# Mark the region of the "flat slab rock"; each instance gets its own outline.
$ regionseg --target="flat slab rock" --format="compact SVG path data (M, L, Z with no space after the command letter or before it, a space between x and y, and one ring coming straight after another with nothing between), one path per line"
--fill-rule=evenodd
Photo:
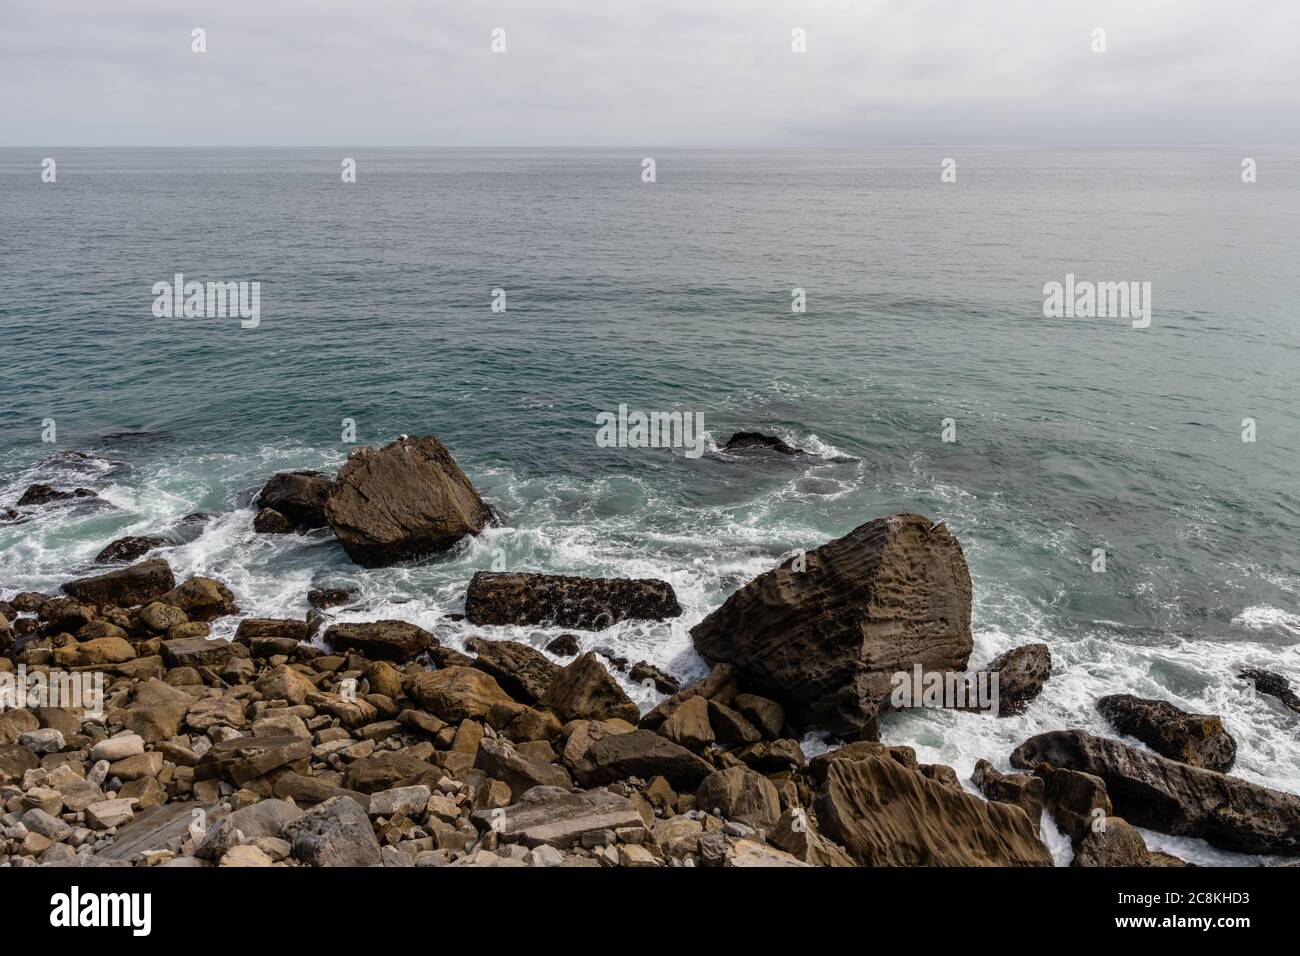
M356 651L371 660L383 660L404 663L439 643L431 632L408 622L393 620L384 620L375 622L334 624L327 629L324 636L325 643L336 652Z
M602 788L573 793L555 786L537 786L523 793L517 802L495 812L481 812L483 820L496 826L501 841L535 847L543 844L565 849L577 844L584 833L627 828L644 829L644 821L630 800Z
M671 585L665 581L649 579L588 578L573 576L481 571L474 574L466 593L465 616L474 625L541 625L588 630L603 630L627 619L659 620L679 616L682 610Z
M1169 834L1200 837L1216 847L1247 853L1276 854L1300 854L1300 796L1265 788L1231 776L1173 760L1079 730L1065 730L1039 734L1018 747L1011 756L1012 765L1032 770L1041 763L1094 775L1104 782L1115 812L1134 825Z

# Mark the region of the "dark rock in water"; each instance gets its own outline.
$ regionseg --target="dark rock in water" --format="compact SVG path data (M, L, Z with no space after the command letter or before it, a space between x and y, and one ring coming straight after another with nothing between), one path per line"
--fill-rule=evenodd
M737 432L732 435L722 449L731 451L755 448L768 449L784 455L802 455L807 453L801 449L796 448L776 437L767 435L757 432Z
M540 705L554 711L562 721L581 719L602 720L617 717L635 725L640 717L639 709L600 662L594 652L588 652L560 670L552 679L545 693L540 700Z
M404 437L380 449L364 448L354 450L339 473L336 487L325 504L325 518L353 562L371 568L445 551L466 535L478 533L491 519L490 510L444 446L433 436L418 438Z
M25 490L16 503L17 507L46 504L55 501L77 498L91 498L98 497L95 491L84 488L77 488L71 491L64 491L47 484L32 484Z
M295 530L293 524L284 515L272 508L262 508L255 516L253 522L253 528L256 533L263 534L286 534L291 533Z
M1039 696L1044 685L1051 675L1051 655L1047 644L1037 643L1015 648L999 656L987 666L986 671L998 674L998 716L1006 717L1023 713L1030 703Z
M563 633L548 643L545 649L549 652L564 657L576 655L581 647L575 635Z
M259 494L255 503L259 509L271 509L279 513L294 530L308 530L327 526L325 510L327 500L336 487L333 476L317 471L293 471L276 474L268 481Z
M1167 701L1142 699L1131 695L1110 695L1097 700L1097 709L1119 733L1136 738L1163 756L1188 764L1222 772L1230 770L1234 763L1237 750L1235 740L1223 727L1221 719L1216 715L1188 714Z
M324 609L347 604L357 595L356 590L351 588L325 588L308 590L307 599L311 608Z
M211 520L215 516L207 512L196 512L187 515L180 519L178 523L183 525L204 524Z
M972 649L970 576L960 544L947 528L919 515L903 514L880 518L756 578L690 631L697 649L708 661L734 663L744 687L780 700L797 719L842 734L858 734L872 727L890 692L893 675L919 665L926 671L963 671Z
M1109 817L1097 828L1088 831L1076 848L1071 867L1136 867L1147 866L1149 854L1145 842L1137 830L1120 817Z
M327 645L337 652L355 651L372 660L385 660L404 663L414 658L437 643L432 633L411 623L393 620L385 620L376 622L335 624L325 630L324 639Z
M1279 854L1300 854L1300 796L1272 790L1234 777L1149 754L1114 740L1096 737L1077 729L1039 734L1018 747L1010 759L1014 766L1032 768L1041 764L1093 774L1103 781L1116 812L1135 825L1170 834L1199 837L1215 846L1244 853Z
M638 730L628 733L614 734L595 741L577 762L575 775L581 787L589 787L624 780L631 775L648 781L660 775L674 788L694 790L715 768L685 748L651 731Z
M1253 682L1256 690L1261 693L1268 694L1277 698L1289 709L1300 714L1300 696L1293 691L1287 678L1277 673L1259 669L1247 669L1239 673L1239 677Z
M650 664L646 661L639 661L630 668L629 675L630 679L638 683L642 683L647 680L651 681L658 691L665 694L677 694L681 689L680 682L660 669Z
M7 508L5 509L0 509L0 521L16 521L22 517L22 513L14 509Z
M62 585L62 591L85 603L101 606L132 607L160 599L176 587L175 578L167 562L161 559L153 559L100 575L75 580Z
M467 641L467 648L478 655L473 665L493 676L504 691L516 700L531 704L540 700L562 669L531 646L509 640L491 641L477 636Z
M167 546L171 543L165 538L142 536L127 536L110 542L95 558L95 563L108 563L129 562L137 560L151 550Z
M858 863L865 866L1052 866L1053 860L1025 813L1019 808L985 800L936 781L889 758L867 756L857 760L831 760L826 766L826 777L813 805L823 834L844 846Z
M479 571L474 574L467 591L465 610L467 620L476 625L544 625L600 631L626 619L660 620L680 615L682 611L670 583L651 579L608 579L523 573Z

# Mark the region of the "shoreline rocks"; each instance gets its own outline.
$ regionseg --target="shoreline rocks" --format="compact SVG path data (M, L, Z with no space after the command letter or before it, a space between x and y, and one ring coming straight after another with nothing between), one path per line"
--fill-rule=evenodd
M1093 775L1102 781L1117 814L1136 825L1168 834L1199 837L1215 846L1244 853L1275 854L1300 854L1300 796L1273 790L1233 777L1138 750L1121 743L1073 729L1039 734L1018 747L1011 756L1012 765L1031 770L1043 764L1052 769L1065 769Z
M1236 742L1224 728L1220 717L1206 714L1188 714L1166 701L1144 699L1125 694L1105 696L1097 701L1097 709L1120 734L1136 738L1163 756L1191 765L1226 773L1234 765L1237 749Z

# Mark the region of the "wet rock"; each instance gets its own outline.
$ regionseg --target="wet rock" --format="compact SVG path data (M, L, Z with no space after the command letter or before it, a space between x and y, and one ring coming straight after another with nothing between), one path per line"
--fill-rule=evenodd
M126 536L110 542L95 558L95 563L120 563L136 561L152 550L167 546L171 543L165 538L144 536Z
M324 637L325 643L336 652L356 651L371 660L385 660L405 663L432 647L438 642L429 631L404 621L384 620L376 622L336 624L326 629Z
M323 588L308 590L307 599L310 606L317 609L325 609L350 603L355 597L357 593L353 588Z
M807 454L803 450L794 447L776 437L757 432L736 432L731 436L723 447L724 451L734 451L750 449L763 449L790 456Z
M336 487L333 476L317 471L291 471L277 474L270 479L258 495L254 505L260 509L271 509L283 516L290 530L307 530L326 527L327 523L325 509L327 500Z
M1139 751L1117 741L1100 738L1074 729L1037 735L1016 749L1011 758L1014 766L1032 768L1041 764L1093 774L1103 780L1116 812L1135 825L1170 834L1200 837L1220 848L1248 853L1300 853L1300 796L1276 791L1230 776Z
M272 508L261 508L253 518L253 530L259 534L286 534L293 533L295 529L291 521L284 515Z
M191 621L208 622L218 617L240 613L232 592L221 582L208 578L195 576L157 598L160 602L182 609Z
M1167 701L1143 699L1130 695L1110 695L1097 700L1097 709L1119 733L1136 738L1163 756L1191 765L1227 773L1235 762L1236 742L1224 728L1218 715L1188 714Z
M284 827L284 837L291 844L293 857L306 865L326 867L361 867L382 865L380 846L371 827L365 809L355 801L347 797L335 797L313 807Z
M576 655L580 649L579 641L574 634L562 634L550 641L546 647L547 651L561 657L567 657Z
M465 606L466 618L475 625L540 625L601 631L623 620L636 619L660 620L681 615L681 608L669 583L650 579L609 579L523 573L481 571L474 574L467 591Z
M1149 865L1149 852L1140 833L1120 817L1108 817L1102 826L1087 832L1075 849L1075 853L1071 867L1139 867Z
M1238 676L1253 683L1255 688L1258 692L1276 697L1281 703L1293 712L1300 713L1300 698L1291 687L1290 682L1282 675L1262 669L1245 669L1240 672Z
M602 665L594 652L588 652L565 667L556 675L540 701L540 705L551 709L564 721L579 719L602 719L618 718L634 724L640 717L639 709Z
M1005 717L1023 713L1032 701L1038 697L1044 685L1051 675L1051 655L1047 644L1037 643L1015 648L995 658L986 669L989 673L998 673L998 716Z
M691 631L697 650L709 661L735 664L745 688L767 695L798 711L798 719L844 735L873 730L882 704L887 703L893 675L919 665L926 671L964 670L973 645L970 629L970 577L960 545L947 528L919 515L902 514L874 520L845 535L762 575L735 593Z
M100 606L132 607L145 604L158 599L172 590L176 585L172 571L165 560L153 559L100 575L75 580L62 585L62 591L84 603Z
M532 647L515 641L472 638L467 647L477 655L474 666L490 674L507 693L517 700L532 704L541 699L562 669Z
M587 787L616 782L634 776L648 781L656 776L663 776L672 786L693 791L713 770L712 766L688 750L651 731L638 730L628 733L616 734L594 741L576 763L575 774L579 785Z
M823 833L843 846L861 866L1052 866L1051 854L1039 840L1023 810L989 802L933 781L889 758L865 757L859 760L835 760L826 765L826 778L815 800L815 811Z
M52 502L77 498L92 498L97 497L96 493L92 490L84 488L77 488L71 491L57 489L50 485L37 483L29 486L19 498L16 503L16 507L21 507L47 504Z
M380 449L360 448L351 452L326 503L325 517L352 561L366 567L382 566L431 553L444 552L464 536L477 533L492 520L492 513L445 447L433 436L414 438L404 437Z
M680 682L675 678L645 661L639 661L633 664L629 672L629 678L640 685L649 680L660 693L669 694L677 694L681 689Z

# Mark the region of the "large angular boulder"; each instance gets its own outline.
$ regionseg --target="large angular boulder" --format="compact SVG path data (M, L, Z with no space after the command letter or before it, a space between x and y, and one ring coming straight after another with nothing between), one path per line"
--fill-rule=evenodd
M381 851L365 809L357 802L346 796L337 796L318 804L284 826L282 835L291 845L293 857L304 864L322 867L365 867L382 865Z
M467 619L475 625L540 625L600 631L624 620L635 619L660 620L681 615L682 611L671 585L664 581L652 579L589 578L572 576L506 572L481 571L475 573L467 590L465 612Z
M232 593L226 585L214 579L199 576L195 576L158 597L158 602L183 610L190 621L208 622L218 617L236 614L240 611Z
M177 586L169 564L164 559L154 559L95 576L75 580L61 585L64 592L84 603L102 606L131 607L145 604L160 598Z
M415 438L403 437L380 449L360 448L353 451L338 475L337 484L326 502L325 517L349 556L357 564L370 568L446 550L466 535L477 533L492 520L492 513L442 443L432 436Z
M691 630L695 646L708 661L734 663L745 688L780 700L802 722L843 734L858 734L872 727L888 698L894 674L920 666L925 671L963 671L973 647L970 626L972 585L962 549L947 527L916 514L900 514L876 519L753 580Z
M715 769L701 758L652 731L637 730L632 732L607 736L593 742L575 763L575 777L581 786L588 787L620 781L632 776L648 781L659 775L675 788L693 790Z
M1021 809L987 801L928 778L893 759L867 756L856 760L835 760L826 764L826 778L815 800L815 811L823 834L844 846L857 863L867 866L1052 866L1052 856Z
M770 831L774 829L781 814L780 799L777 789L767 778L743 765L713 772L703 781L696 792L696 806L706 812L718 812L726 819L740 822L760 831Z
M308 768L312 747L310 739L288 736L275 736L257 737L242 736L219 741L209 748L196 768L196 779L224 778L239 787L243 787L281 768L287 768L303 774Z
M407 694L425 710L446 721L452 722L485 718L496 704L516 704L489 674L472 667L449 666L436 671L419 673L411 679L407 688Z
M603 720L611 718L619 718L634 724L640 717L639 709L609 673L594 652L588 652L565 667L554 677L540 701L541 706L551 709L564 721L583 719Z
M480 741L475 758L475 768L483 771L489 778L502 781L511 789L512 799L518 799L527 791L537 786L547 786L567 789L570 785L569 773L560 765L531 760L521 753L506 740L486 737Z
M476 638L468 642L469 649L478 655L473 665L490 674L514 699L531 704L540 700L562 669L531 646L513 641Z
M430 632L411 623L394 620L384 620L375 622L335 624L326 629L324 637L325 643L334 650L340 652L354 651L371 660L384 660L405 663L438 643Z
M1119 733L1136 738L1163 756L1188 764L1226 773L1234 764L1237 749L1235 739L1226 731L1219 716L1204 714L1188 714L1167 701L1140 698L1130 694L1104 696L1097 701L1097 709Z
M327 523L325 509L327 500L336 487L333 476L317 471L294 471L278 473L269 480L258 495L255 504L260 509L271 509L283 516L293 530L306 530L325 527Z
M1231 776L1147 753L1114 740L1097 737L1077 729L1038 734L1016 749L1010 759L1014 766L1033 769L1041 764L1083 772L1102 779L1117 814L1135 825L1174 835L1201 837L1214 846L1243 853L1300 854L1300 796L1269 789Z

